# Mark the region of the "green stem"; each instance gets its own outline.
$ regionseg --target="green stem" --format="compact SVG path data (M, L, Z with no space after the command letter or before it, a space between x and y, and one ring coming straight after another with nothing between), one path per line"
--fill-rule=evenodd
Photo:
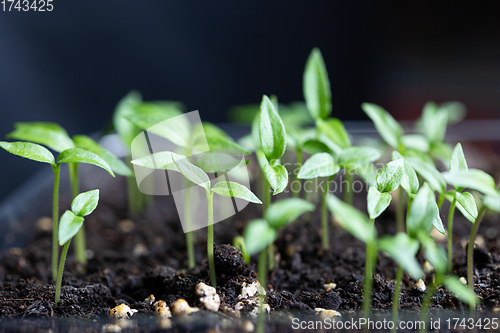
M267 248L269 264L269 270L273 271L275 264L274 245L272 242Z
M298 177L298 171L302 165L303 161L303 156L301 148L297 148L296 153L296 162L294 170L294 179L292 183L292 185L297 181L299 186L298 190L294 190L293 186L292 187L292 193L293 197L297 198L300 197L302 186L301 181ZM297 167L298 165L298 169L297 171Z
M213 239L214 235L213 228L213 195L210 191L209 193L207 193L208 205L208 209L207 242L207 250L209 265L211 283L213 287L216 287L216 277L214 259L214 244Z
M475 237L483 215L486 209L486 205L483 204L479 212L471 231L470 238L468 245L467 252L467 269L468 285L470 290L474 293L473 265L474 266L473 258L473 254ZM475 309L474 307L471 307L471 313L473 313Z
M437 283L437 279L436 278L436 282L431 284L428 289L423 299L422 304L420 319L420 321L424 323L424 326L421 327L419 331L421 333L427 332L427 324L429 311L429 307L432 300L432 296L433 296L436 290Z
M270 183L264 178L265 183L264 186L264 204L263 209L264 209L263 213L263 217L270 205L271 199L271 192Z
M453 223L454 213L456 202L456 192L455 194L449 210L448 221L448 230L447 241L448 263L448 269L449 273L452 273L453 269Z
M397 189L398 193L398 197L396 210L396 214L397 232L405 232L404 210L405 209L404 204L404 190L400 187Z
M55 280L57 276L58 260L58 231L59 209L59 204L58 206L59 198L59 194L60 172L60 164L56 164L58 165L53 166L54 176L53 199L53 229L52 234L53 232L52 257L52 278Z
M369 318L370 314L371 305L372 299L373 275L376 262L377 258L376 253L376 247L374 242L371 242L366 245L366 253L365 274L363 292L364 292L363 301L363 314L364 318Z
M344 191L344 202L351 205L353 200L353 192L351 188L351 185L353 181L353 175L350 171L350 170L346 168L345 171Z
M258 276L261 287L265 289L265 287L267 283L267 259L266 248L265 248L260 252L258 260ZM258 293L262 295L260 296L265 296L262 294L260 292Z
M56 308L60 300L61 287L65 262L71 240L70 238L64 245L60 260L59 265L57 276L56 288L55 301Z
M399 300L401 288L403 274L403 270L401 266L398 266L398 268L396 278L396 283L393 298L392 313L393 321L395 325L396 328L397 326L398 318Z
M236 236L233 240L233 246L241 251L243 258L246 263L250 263L250 257L246 249L244 238L241 236Z
M74 246L76 261L84 265L87 264L86 249L85 230L83 225L75 236ZM79 192L78 163L68 163L69 174L70 184L72 195L72 199L75 199Z
M321 236L322 234L321 240L322 238L322 247L324 250L328 249L329 245L328 224L328 213L327 209L326 200L328 195L330 183L334 176L330 176L327 181L326 187L324 193L323 191L321 206L321 219L322 231Z
M188 268L192 270L195 266L194 247L194 238L193 231L189 231L185 233L185 237L188 259ZM190 187L188 186L185 193L184 217L184 218L187 231L191 229L191 217L190 210L191 206L187 204L190 200Z

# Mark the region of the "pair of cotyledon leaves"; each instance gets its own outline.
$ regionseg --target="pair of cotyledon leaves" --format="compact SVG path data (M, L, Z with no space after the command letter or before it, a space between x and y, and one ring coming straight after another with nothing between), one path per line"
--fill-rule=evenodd
M92 213L98 205L99 197L99 190L97 189L79 194L73 201L71 206L71 210L67 210L61 217L59 225L58 236L59 245L63 245L74 237L78 232L82 226L84 221L84 217Z
M15 130L6 136L9 138L26 141L22 142L2 143L2 147L12 153L27 158L55 165L55 159L51 152L39 145L45 146L55 151L60 153L57 163L87 163L96 165L120 175L129 176L133 175L132 171L118 158L100 146L99 144L89 137L84 135L76 135L71 138L63 128L57 124L44 122L30 122L28 123L15 123Z
M405 233L399 233L393 236L382 236L378 241L375 229L367 216L350 205L343 202L333 195L328 195L327 202L329 208L336 219L343 228L355 237L368 244L372 244L376 242L378 249L386 253L404 269L412 278L417 279L421 278L423 274L421 267L416 259L416 255L420 247L419 242L423 245L427 260L435 267L437 273L445 274L446 268L446 256L443 250L436 245L425 230L419 230L417 234L417 239L411 237ZM477 301L476 296L454 276L446 276L444 279L445 286L457 297L468 304L476 305ZM426 188L425 192L432 191L426 184L421 188ZM421 198L428 196L428 193L423 193Z

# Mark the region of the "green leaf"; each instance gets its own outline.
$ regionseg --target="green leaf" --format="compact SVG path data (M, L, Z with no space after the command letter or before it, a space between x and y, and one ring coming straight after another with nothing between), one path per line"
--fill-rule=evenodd
M260 135L260 113L261 112L257 113L252 123L251 130L251 135L254 146L255 146L255 150L257 150L261 148Z
M331 113L332 108L330 84L325 64L319 48L314 48L310 54L308 59L306 65L303 77L303 92L307 107L312 116L315 120L327 118Z
M343 149L351 146L351 141L349 136L343 124L339 119L335 118L330 118L326 120L318 119L316 125L320 133L324 133L329 139L339 147Z
M377 186L377 190L381 192L390 192L396 190L399 186L401 182L401 179L404 173L404 159L397 159L386 164L381 170L377 176L376 180Z
M408 161L406 161L400 153L394 150L392 154L392 159L395 160L403 158L404 162L403 173L400 184L401 186L409 195L417 193L419 186L419 180L417 175L415 171Z
M114 178L115 176L109 165L99 156L85 149L81 148L70 148L60 153L58 157L57 164L68 163L82 163L91 164L102 168L110 173Z
M131 91L123 98L120 101L116 107L113 116L113 125L121 140L127 150L130 151L131 144L134 139L141 131L140 129L128 120L123 116L126 113L133 112L134 108L141 103L142 99L140 93L135 91Z
M463 207L461 203L457 201L456 206L463 216L469 220L470 222L474 223L477 216L477 212L475 217L469 214L465 208ZM450 202L452 202L454 198L456 193L461 193L454 190L453 190L446 192L444 195L446 199ZM472 200L474 200L474 204L475 206L475 201L472 195L473 194L471 194L467 192L463 192L462 194L466 194L466 197L470 195ZM469 200L469 198L466 198L461 200ZM476 208L476 213L477 211L477 206Z
M170 170L180 172L172 158L172 152L165 151L159 152L154 154L145 156L141 158L131 161L132 164L152 169ZM179 155L183 158L186 156Z
M190 139L190 124L187 116L183 116L182 112L175 107L169 104L149 102L144 102L123 112L123 116L137 127L164 138L181 147L188 147Z
M274 105L268 97L264 95L261 105L259 132L260 136L260 144L264 152L266 157L270 162L278 159L284 154L286 147L286 134L284 125Z
M311 124L314 122L309 112L305 103L301 101L290 102L288 105L280 105L279 110L280 115L286 127L291 126L297 127Z
M262 203L249 189L242 185L234 182L226 181L222 181L217 183L212 187L211 191L216 193L222 196L231 197L242 199L253 203L262 204Z
M408 234L413 237L416 236L419 231L424 231L428 233L431 231L437 217L440 221L439 212L438 210L436 218L436 212L437 205L436 205L434 193L427 183L424 183L416 195L411 205L407 220L407 224ZM443 228L437 228L440 232L444 231Z
M303 143L302 150L312 155L319 153L326 153L330 154L334 153L332 151L326 144L319 140L315 139L311 139L309 140L308 140Z
M448 113L448 125L452 125L461 121L465 118L467 113L467 109L465 105L463 103L455 101L448 101L450 102L445 102L440 104L440 109L443 110Z
M59 125L55 123L45 122L21 122L14 124L15 130L5 136L8 138L36 143L46 146L57 152L61 152L66 149L75 147L74 143L63 128Z
M77 147L82 148L88 150L92 152L103 159L111 168L116 174L129 177L132 177L134 174L130 168L120 159L111 153L100 146L99 144L89 137L85 135L73 135L73 140Z
M359 167L356 170L356 174L367 183L368 186L375 186L376 184L376 178L378 174L379 170L377 168L373 163L369 163L369 164Z
M276 240L278 234L276 230L270 226L266 220L262 219L257 219L250 222L246 227L243 235L247 251L250 256L257 253L261 251L271 244Z
M385 110L379 106L374 104L368 103L363 103L362 108L364 111L370 118L373 122L377 130L386 143L387 143L395 149L398 149L401 142L403 134L403 130L400 124Z
M468 170L468 167L461 144L459 143L458 142L453 151L450 163L450 170L451 172Z
M370 147L347 147L349 148L343 149L339 157L338 164L343 168L352 168L361 166L375 161L379 159L381 155L381 151Z
M472 307L474 307L479 304L479 300L474 292L460 281L456 276L452 275L445 277L444 284L449 291L457 298Z
M429 143L428 143L425 137L419 134L408 134L410 135L406 135L402 136L402 141L405 147L415 149L420 151L426 153L430 150Z
M0 147L12 154L32 160L39 162L47 163L55 166L54 157L50 151L44 147L37 144L32 143L28 142L10 142L0 141Z
M418 173L427 181L434 190L440 193L444 193L446 189L446 183L441 174L436 168L435 165L424 161L422 159L415 157L406 157L406 159L414 169Z
M265 218L268 222L270 226L276 229L282 228L296 220L299 216L307 212L312 212L315 208L314 204L299 198L286 198L288 199L283 199L271 204L265 213Z
M210 191L211 184L208 175L200 168L190 163L186 157L183 157L174 153L171 153L171 157L178 170L182 173L185 178L199 186L204 188L207 192Z
M242 163L242 157L235 157L235 156L223 153L205 153L201 154L197 154L194 164L205 172L208 173L217 173L230 171ZM249 160L244 160L245 164L248 164Z
M432 143L431 148L429 153L432 158L442 160L443 164L448 165L452 156L452 148L450 144L444 141L437 141L437 142Z
M494 179L488 174L481 170L475 169L469 169L467 170L462 170L451 172L444 172L443 175L444 179L451 185L457 188L469 188L483 193L487 195L496 195L497 193L495 187L496 185Z
M466 213L462 212L464 216L468 215L473 218L472 219L474 222L478 215L478 211L477 207L476 202L473 195L471 193L467 192L458 192L456 193L457 199L457 205L459 209L462 208Z
M445 251L441 247L437 246L433 238L428 234L424 232L418 232L418 238L423 246L426 259L430 262L435 269L438 276L445 274L447 269L447 259Z
M423 131L429 142L439 142L444 140L445 135L448 122L448 112L444 110L440 110L438 106L433 102L428 102L424 107L422 118Z
M484 197L483 198L483 204L490 209L496 212L500 213L500 195L498 194L494 196L489 195ZM475 223L475 219L472 220L468 219L473 223Z
M370 186L367 197L367 208L369 215L370 219L374 220L382 214L387 208L390 204L392 197L389 193L382 193L377 190L374 186Z
M99 190L98 189L85 192L81 193L73 200L71 208L72 211L75 215L83 217L88 215L92 213L98 205L99 197Z
M317 153L310 157L301 167L297 177L300 179L312 179L320 177L329 177L334 175L339 172L340 168L335 162L333 158L330 154L326 153Z
M376 246L382 251L386 253L413 278L417 280L423 277L423 272L418 262L415 257L419 248L419 242L416 240L411 238L405 233L400 232L393 236L384 236L379 239Z
M257 153L257 158L260 166L267 180L271 186L274 190L274 195L281 193L285 189L288 184L288 172L284 166L280 165L270 165L265 156L263 151L259 150Z
M61 246L74 237L78 232L82 226L85 218L75 215L72 211L67 210L61 217L59 224L58 237L59 245Z
M194 127L191 133L191 140L192 144L190 145L193 150L201 151L202 152L206 150L207 143L212 152L220 152L225 154L238 155L247 155L251 153L229 137L228 134L218 127L208 122L204 122Z
M366 243L370 243L375 241L376 235L375 229L374 229L367 216L350 205L345 203L333 195L328 195L327 200L327 204L329 209L339 224L347 231L355 237Z

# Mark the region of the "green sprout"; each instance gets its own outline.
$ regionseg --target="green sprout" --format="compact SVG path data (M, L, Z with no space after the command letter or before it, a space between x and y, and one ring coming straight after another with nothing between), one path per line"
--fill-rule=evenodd
M311 212L315 208L313 204L299 198L286 198L278 201L270 205L266 211L263 219L257 219L250 222L245 229L243 236L243 241L245 252L243 252L243 256L248 258L253 255L259 253L258 264L258 271L259 281L264 290L267 282L267 260L266 249L273 245L279 234L280 230L295 221L298 217L307 212Z
M58 238L59 245L64 247L63 248L60 259L56 282L55 304L56 308L60 300L62 281L65 263L71 240L74 236L76 236L83 225L84 217L92 213L98 205L99 197L99 191L98 189L84 192L76 196L73 201L71 206L71 210L67 210L61 217L59 225Z
M209 177L205 171L188 161L186 157L178 155L172 152L160 152L132 161L133 164L153 169L169 170L179 172L189 181L205 189L207 201L207 249L211 283L215 288L216 284L216 276L214 260L213 223L213 199L214 193L227 197L232 197L242 199L254 203L263 204L249 189L242 185L235 182L225 181L221 181L212 186ZM194 208L186 203L189 210Z
M125 176L133 176L132 172L121 160L105 149L88 136L82 135L76 135L71 139L65 129L56 123L44 122L22 122L14 124L15 130L7 135L8 138L41 144L59 153L67 149L78 147L83 148L95 154L104 160L109 166L114 173ZM81 228L75 239L75 253L77 261L83 264L87 262L86 254L85 233L84 228ZM68 163L70 185L72 193L73 200L79 192L78 163Z
M327 249L329 245L328 236L328 223L326 199L329 191L329 187L330 183L338 172L339 172L340 168L335 162L333 157L327 153L317 153L309 158L300 169L298 176L299 179L315 179L321 177L328 177L325 189L322 196L321 209L321 221L322 229L321 236L323 249Z
M55 280L57 276L58 245L57 238L59 214L59 188L61 164L66 163L83 163L90 164L101 167L110 173L113 177L115 176L109 165L103 159L91 152L82 148L71 148L63 150L59 155L56 162L54 156L49 150L42 146L34 143L26 142L8 142L0 141L0 147L13 154L19 156L32 160L44 163L51 165L54 173L53 204L53 238L52 261L52 276Z
M481 170L466 168L465 160L460 153L460 148L454 150L453 166L453 170L443 173L444 179L458 191L467 188L483 193L483 202L475 219L471 231L467 251L467 277L469 288L474 293L474 281L473 268L474 264L473 259L474 241L481 221L488 208L498 211L499 209L500 198L495 180L488 174ZM472 207L475 204L470 201L456 206L458 207L462 206L464 208L463 212L465 216L469 215L473 216L474 211ZM469 207L467 211L463 206ZM471 307L471 312L475 309ZM467 196L472 200L471 196Z
M180 110L182 106L177 102L145 102L122 108L117 119L123 118L120 122L124 121L136 130L145 130L157 135L170 141L183 149L183 153L190 161L192 158L193 151L204 151L208 145L214 159L218 153L223 152L224 158L216 164L218 169L215 171L213 161L209 160L201 166L204 171L213 173L227 171L222 169L224 163L229 162L228 169L236 166L228 156L227 154L239 155L247 155L251 153L232 140L224 131L212 124L208 123L198 124L192 127L186 117L176 117L182 114ZM188 268L191 269L195 267L194 247L194 234L190 231L185 234L188 259ZM188 206L185 206L184 218L188 225L192 223ZM189 187L185 194L187 203L190 194ZM171 119L168 123L163 121ZM131 147L131 140L128 146ZM137 188L135 184L132 185Z

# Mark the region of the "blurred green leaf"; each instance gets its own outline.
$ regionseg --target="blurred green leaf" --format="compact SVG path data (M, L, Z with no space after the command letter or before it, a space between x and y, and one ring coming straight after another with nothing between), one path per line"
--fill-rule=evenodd
M185 178L197 185L204 188L207 192L210 191L211 184L208 175L200 168L190 163L186 157L183 157L174 153L171 153L171 157L178 170L180 171Z
M36 143L43 145L57 152L61 152L66 149L75 147L74 143L63 128L59 125L55 123L43 122L21 122L14 124L15 130L5 136L8 138Z
M55 166L54 157L50 151L46 148L37 144L28 142L10 142L0 141L0 147L12 154L32 160L39 162L47 163Z
M276 230L270 226L266 220L262 219L257 219L250 222L245 229L243 236L247 252L250 256L257 253L261 251L271 244L276 240L278 234Z
M318 153L311 156L301 167L297 177L300 179L312 179L320 177L329 177L334 175L339 172L340 168L335 162L333 158L330 154L326 153Z
M389 193L382 193L377 190L375 186L370 186L367 197L367 208L369 215L370 219L374 220L382 214L387 208L390 204L392 197Z
M307 61L303 77L303 94L309 111L315 120L327 118L331 113L332 109L330 84L325 64L321 53L318 48L314 48L311 52Z
M404 173L404 160L401 158L390 162L385 165L381 170L377 176L376 180L377 186L377 190L381 192L390 192L396 190L399 186L401 182L401 179Z
M382 251L385 252L414 279L417 280L423 277L423 272L418 262L415 257L419 248L419 244L417 240L411 238L405 233L400 232L393 236L384 236L379 239L377 243L378 248Z
M472 307L474 307L479 304L479 300L474 292L461 282L456 276L452 275L445 277L444 284L449 291L457 298Z
M71 148L65 150L59 154L57 162L58 164L67 163L82 163L94 165L99 167L107 171L114 177L115 176L112 170L108 164L100 157L94 153L82 148Z
M131 161L132 164L152 169L170 170L180 172L172 158L172 152L165 151L159 152L154 154L145 156L141 158ZM182 158L186 158L184 156L180 155Z
M381 151L370 147L347 147L349 148L343 149L339 157L338 163L341 168L353 168L367 164L375 161L379 159L381 155Z
M134 139L142 130L136 126L128 120L123 116L126 113L133 112L134 108L142 102L142 98L139 92L135 91L131 91L123 98L119 102L114 111L113 116L113 123L114 127L126 149L130 152L131 143Z
M423 131L429 142L440 142L444 140L445 135L448 122L448 112L439 108L434 102L429 102L425 104L422 115L422 119Z
M338 146L343 149L351 146L351 141L349 136L343 124L339 119L335 118L330 118L326 120L318 119L317 122L317 127L320 133L323 133Z
M222 196L228 197L232 197L245 200L253 203L262 204L262 203L249 189L242 185L234 182L226 181L222 181L217 183L212 187L211 191L216 193Z
M435 165L424 161L422 159L414 157L406 157L405 159L410 163L411 167L427 181L434 190L440 193L444 193L446 188L446 183L441 174L436 168Z
M445 172L442 174L445 180L451 185L460 188L469 188L483 193L487 195L496 195L497 193L495 187L496 185L494 179L488 174L481 170L475 169L469 169L467 170L462 170L451 172Z
M314 204L299 198L288 198L279 200L269 206L265 213L265 218L268 222L270 226L276 229L280 229L293 222L301 215L307 212L312 212L315 208Z
M399 159L403 159L404 162L403 167L403 173L400 185L409 195L417 193L419 186L419 180L417 175L415 171L409 162L405 160L403 156L397 151L393 151L392 155L392 159L395 160Z
M279 159L284 153L286 148L286 134L284 125L274 105L267 96L263 96L261 107L259 131L260 137L260 144L265 155L268 160L271 161Z
M373 122L377 130L383 139L391 146L395 149L399 149L400 144L402 140L403 130L400 124L385 110L381 107L377 105L370 103L363 103L362 108L364 111L370 118Z
M270 165L264 154L263 150L257 150L257 157L260 167L269 183L274 190L274 195L281 193L285 189L288 184L288 172L284 166L278 164Z
M415 149L420 151L426 153L430 150L429 143L428 143L425 137L419 134L408 134L410 135L406 135L402 136L402 141L405 147Z

